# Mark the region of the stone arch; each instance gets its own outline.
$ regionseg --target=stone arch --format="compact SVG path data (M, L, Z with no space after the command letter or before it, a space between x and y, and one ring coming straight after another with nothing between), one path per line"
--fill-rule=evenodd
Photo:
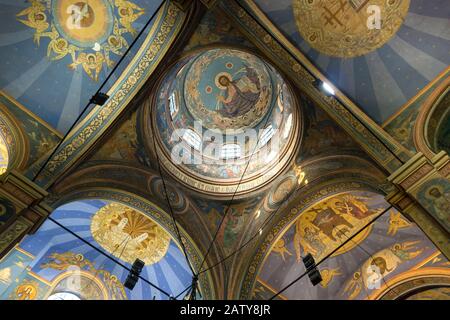
M414 136L413 134L414 143L418 151L422 152L427 158L431 159L438 153L441 151L439 146L438 139L439 131L444 129L445 123L449 121L450 117L450 95L449 91L450 81L450 77L447 77L429 96L425 101L421 108L414 126Z
M0 174L15 169L24 169L27 163L28 158L29 142L22 131L18 121L1 102L0 105L0 143L4 145L3 153L7 156L6 166L4 169L0 169Z

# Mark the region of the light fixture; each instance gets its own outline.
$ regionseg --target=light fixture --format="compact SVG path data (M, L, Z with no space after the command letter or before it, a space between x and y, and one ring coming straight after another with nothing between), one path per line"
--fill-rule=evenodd
M315 86L323 93L327 96L334 96L336 92L335 91L335 90L330 83L322 81L323 80L317 79L314 83Z
M335 91L332 86L328 83L327 82L323 82L322 86L323 90L327 92L330 95L335 95Z

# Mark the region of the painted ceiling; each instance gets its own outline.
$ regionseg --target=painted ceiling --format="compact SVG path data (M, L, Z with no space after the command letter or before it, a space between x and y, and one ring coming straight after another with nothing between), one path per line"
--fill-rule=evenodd
M7 169L8 163L8 158L9 160L7 146L5 140L1 134L0 137L0 174L4 173Z
M434 274L448 274L449 263L416 225L410 222L393 208L382 214L388 206L381 195L363 191L351 191L323 200L304 212L276 238L260 270L253 293L254 298L265 299L269 298L305 272L302 257L309 253L313 255L323 278L320 285L313 287L306 276L280 295L280 299L364 299L381 295L387 288L391 288L400 282L431 271ZM325 257L359 230L359 234L343 246L330 257ZM374 265L378 268L381 277L376 274Z
M181 166L199 180L209 180L216 183L236 183L245 172L241 191L252 187L245 187L246 183L264 172L266 178L270 179L275 175L285 160L286 150L296 143L295 132L301 124L301 120L293 93L281 76L275 69L258 57L245 51L225 48L220 48L203 51L180 60L168 71L160 84L155 102L154 125L157 129L157 138L165 153L161 153L161 157L166 153L167 160L162 160L163 166L170 162ZM239 149L234 158L228 159L221 156L223 149L229 144ZM185 138L186 131L195 137L198 145ZM236 186L232 184L226 193L232 193ZM174 172L180 169L171 166L168 171ZM149 134L149 146L154 148ZM270 171L276 164L278 169ZM264 131L268 138L263 140Z
M162 1L148 0L120 1L116 0L91 0L87 1L67 0L60 1L52 0L34 0L26 1L2 0L0 15L0 89L62 133L70 127L91 97L97 90L120 58ZM141 41L151 28L147 28L143 35L102 91L108 90L137 51Z
M140 279L134 290L130 291L122 286L129 272L98 252L94 247L114 257L129 268L137 257L146 263L141 276L175 297L191 284L192 275L182 251L165 230L142 213L118 203L100 200L83 200L66 204L55 210L51 215L55 220L93 246L88 245L53 222L47 220L36 234L26 238L7 260L0 263L0 274L10 273L9 279L29 278L40 285L35 287L41 298L55 292L62 274L71 270L69 266L77 266L96 283L107 292L106 297L94 295L86 289L73 292L85 299L103 298L108 299L167 299L169 298ZM0 295L5 298L14 296L18 291L17 283L3 281L0 285ZM27 260L20 263L23 255ZM17 281L23 286L25 281ZM21 299L16 296L12 298Z
M377 0L365 1L317 0L313 1L305 0L243 0L255 11L260 12L271 21L294 46L304 54L332 83L350 98L378 123L384 122L423 88L445 70L450 63L450 8L447 0L398 0L389 2ZM380 7L383 24L380 30L367 31L366 22L373 11L367 11L372 4Z

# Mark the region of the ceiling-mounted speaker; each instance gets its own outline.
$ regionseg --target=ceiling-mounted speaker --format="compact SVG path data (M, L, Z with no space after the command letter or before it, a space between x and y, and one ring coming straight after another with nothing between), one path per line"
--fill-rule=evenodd
M124 286L125 287L129 289L129 290L133 290L139 278L138 275L135 274L131 272L132 273L129 273L125 281Z
M142 270L145 265L145 263L139 259L136 259L133 264L129 274L128 275L125 281L124 286L130 290L133 290L139 278L139 276Z
M309 253L304 257L302 259L306 269L308 270L315 267L315 261L311 253Z
M317 268L314 258L311 253L309 253L304 257L302 259L304 264L310 280L314 287L322 281L322 278L320 272Z
M310 280L313 285L314 286L318 285L322 280L322 278L320 272L316 267L315 269L311 270L308 274Z

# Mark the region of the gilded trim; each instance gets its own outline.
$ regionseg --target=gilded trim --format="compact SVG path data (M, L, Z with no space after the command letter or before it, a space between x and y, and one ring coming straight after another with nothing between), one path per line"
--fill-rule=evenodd
M96 107L72 132L68 137L66 142L62 144L58 151L49 162L42 174L38 178L38 183L45 186L49 186L65 169L71 165L87 150L91 147L96 140L118 116L123 109L124 109L153 72L170 47L184 22L186 15L177 8L173 3L169 2L161 11L157 19L158 23L156 23L143 45L117 82L108 93L110 97L109 101L102 107Z

